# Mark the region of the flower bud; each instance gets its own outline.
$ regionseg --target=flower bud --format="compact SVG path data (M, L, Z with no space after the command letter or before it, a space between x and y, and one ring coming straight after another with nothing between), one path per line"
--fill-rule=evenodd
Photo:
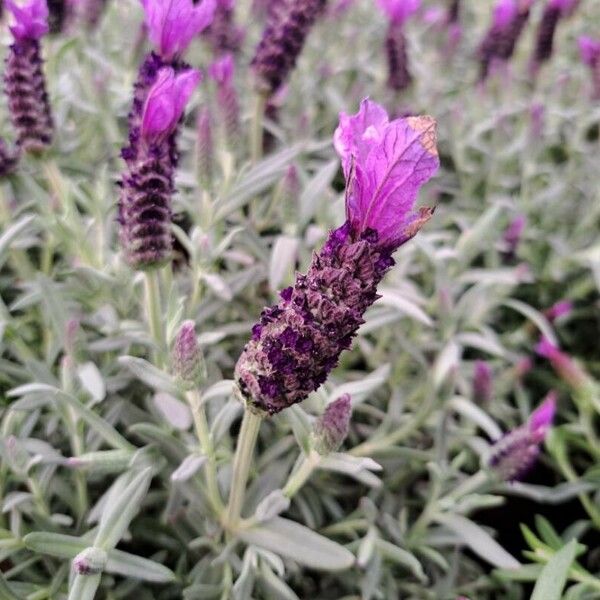
M315 450L321 455L325 455L337 451L348 435L350 420L352 412L351 398L349 394L345 394L327 406L324 412L317 420L314 425L312 435L312 444Z
M94 547L88 547L77 555L73 560L73 568L76 573L82 575L93 575L102 573L107 563L108 558L107 554L103 549Z
M191 389L200 385L205 376L205 365L202 351L198 343L195 331L195 323L190 320L183 323L178 333L173 346L171 362L173 373L181 386L186 389Z
M473 379L473 398L476 403L480 405L485 405L489 403L493 395L493 375L491 367L484 361L478 359L475 363Z

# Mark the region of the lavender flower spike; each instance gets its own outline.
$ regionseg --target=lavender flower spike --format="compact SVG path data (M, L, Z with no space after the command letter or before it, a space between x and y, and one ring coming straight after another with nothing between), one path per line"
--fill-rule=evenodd
M412 81L408 61L407 42L404 30L404 24L421 6L421 0L378 0L379 7L388 15L389 25L385 43L389 70L388 84L390 88L399 91L403 90L409 87Z
M209 40L215 55L219 55L228 52L235 52L239 50L244 36L243 30L235 25L234 18L234 0L216 0L216 9L214 14L214 18L210 27L206 30L206 34Z
M145 10L146 22L150 39L160 55L164 60L169 61L179 57L186 50L190 43L199 33L210 25L213 19L216 6L216 0L202 0L198 3L191 0L140 0Z
M269 21L258 46L251 64L255 76L256 86L259 92L266 96L272 95L283 84L294 67L308 35L317 18L326 6L326 0L296 0L298 1L281 3Z
M491 368L488 363L482 360L477 360L475 363L473 378L473 398L476 403L480 405L485 405L489 403L493 395L493 373Z
M43 63L40 50L40 40L48 31L48 11L46 0L30 0L26 5L19 5L13 0L7 0L6 5L14 17L14 24L10 29L14 39L6 60L5 81L5 89L8 99L11 120L17 132L17 142L20 149L33 152L40 152L51 144L53 133L53 121L42 67Z
M312 443L315 450L321 455L325 455L338 450L348 435L352 410L351 398L349 394L345 394L327 406L324 412L316 421L313 427L312 436Z
M555 392L551 392L537 409L531 415L526 424L510 432L496 443L492 448L489 464L492 469L502 479L506 481L514 481L522 478L533 465L538 457L541 446L552 424L556 410L557 397Z
M260 321L253 327L252 336L236 365L235 376L241 393L249 405L259 412L273 414L303 400L323 383L336 364L342 351L349 348L367 309L377 298L377 285L394 262L392 253L415 235L433 213L431 209L413 210L419 188L433 176L439 166L436 144L436 125L432 117L414 117L389 121L384 108L366 99L355 116L342 114L334 139L336 149L341 158L347 187L346 198L347 220L342 226L331 232L323 248L314 255L306 275L298 275L294 286L282 291L280 304L263 310Z
M120 238L126 260L133 268L142 269L158 266L169 260L172 248L171 221L171 200L174 190L174 170L177 156L176 143L177 126L189 98L201 80L200 72L190 69L178 74L172 68L166 67L160 70L156 83L150 90L143 110L139 138L130 139L130 145L124 153L127 169L122 179L119 209Z
M209 75L215 82L217 86L217 102L223 121L228 140L233 146L239 135L239 103L237 93L233 82L234 76L234 62L232 54L227 53L212 64L209 68Z

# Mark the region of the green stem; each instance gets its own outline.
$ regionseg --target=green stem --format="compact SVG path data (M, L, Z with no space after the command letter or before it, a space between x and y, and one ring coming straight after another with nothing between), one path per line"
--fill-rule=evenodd
M165 348L165 334L162 322L163 317L161 307L159 272L157 268L144 272L145 296L147 316L150 331L157 348L156 353L157 362L162 358Z
M226 527L231 530L235 530L239 523L244 500L251 462L261 423L263 417L247 409L245 410L234 459L232 475L232 480L228 504L224 522Z
M303 487L319 464L322 457L315 451L313 449L308 455L304 455L299 466L291 475L283 489L283 494L290 499Z
M187 398L192 411L196 432L202 451L207 458L207 462L205 468L205 475L209 499L215 511L220 515L224 507L220 492L218 485L215 452L205 411L201 401L199 390L192 390L187 393Z
M250 134L250 147L252 164L256 164L262 158L263 144L263 122L266 103L266 96L258 92L255 97L255 103Z

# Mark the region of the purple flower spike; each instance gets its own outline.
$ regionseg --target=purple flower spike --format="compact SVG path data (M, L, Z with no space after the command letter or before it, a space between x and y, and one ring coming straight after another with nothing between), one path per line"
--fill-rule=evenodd
M234 64L233 55L229 53L223 56L212 64L209 68L209 74L217 85L217 102L221 116L229 142L234 145L239 136L239 103L237 93L233 84L234 72Z
M555 392L550 392L544 401L530 416L526 424L510 432L493 445L488 465L502 479L506 481L513 481L522 479L534 464L540 452L540 447L551 427L556 410L557 397Z
M325 7L327 0L297 0L293 2L271 3L275 5L254 56L251 66L255 76L257 90L266 96L271 96L281 87L294 67L304 45L306 39L315 22Z
M180 56L187 48L194 37L210 25L213 19L216 6L216 0L202 0L198 3L191 0L141 0L145 13L149 37L162 58L169 61Z
M582 389L586 387L588 383L588 379L587 375L575 362L571 357L545 337L542 337L535 349L538 355L549 360L553 368L563 380L576 389Z
M188 70L176 75L172 68L162 68L157 80L148 95L142 117L141 136L146 143L155 143L168 136L174 131L192 94L199 84L202 78L201 73L196 70Z
M40 152L49 146L52 140L54 126L47 92L40 46L40 38L48 32L47 20L48 12L45 0L31 0L27 5L19 6L12 0L8 0L7 6L15 18L15 23L11 28L14 39L6 60L5 79L5 89L8 99L11 120L17 132L19 149L32 152Z
M493 395L493 373L491 368L488 363L482 360L477 360L475 363L473 379L473 397L475 402L480 405L485 405L489 403Z
M149 89L141 114L136 111L137 105L134 101L134 111L130 119L131 124L129 145L121 153L128 166L121 182L121 193L119 205L120 240L126 260L134 269L145 269L159 266L170 259L172 248L171 219L171 206L174 189L174 176L178 158L176 139L177 135L177 126L189 97L200 81L200 74L192 69L176 71L170 67L164 67L156 73L155 82ZM148 60L158 59L155 55L151 55Z
M217 4L212 23L209 28L205 32L209 40L215 55L219 55L226 52L236 52L240 49L241 43L244 37L244 32L242 28L236 26L234 20L234 0L217 0Z
M379 245L395 249L414 236L431 215L431 211L423 210L415 213L413 209L420 187L434 175L439 167L439 160L436 147L436 122L430 117L412 117L390 121L383 107L367 99L362 102L359 112L351 117L343 112L340 116L340 124L334 135L335 148L341 159L347 186L346 207L348 219L356 236L366 234L370 229L377 232Z
M436 171L438 163L435 141L435 122L429 117L414 117L390 122L383 108L367 100L354 118L343 114L334 141L341 158L347 184L347 222L330 233L324 247L314 255L306 275L297 275L295 285L282 291L280 304L263 310L260 321L252 328L252 338L246 346L236 366L235 375L240 391L250 405L259 412L273 414L303 400L326 380L329 373L337 364L342 351L349 348L367 309L377 298L377 285L394 262L391 253L416 234L433 211L412 212L418 190Z
M16 23L9 28L16 41L29 40L39 40L49 31L48 20L49 13L46 0L30 0L26 5L20 5L14 0L6 0L6 6L13 15Z
M313 448L321 455L325 455L338 450L348 435L352 410L351 398L349 394L345 394L327 406L324 412L316 421L313 428L312 437Z
M517 251L527 224L527 218L523 215L517 215L509 224L503 235L504 249L504 253L507 259L513 259L515 256Z

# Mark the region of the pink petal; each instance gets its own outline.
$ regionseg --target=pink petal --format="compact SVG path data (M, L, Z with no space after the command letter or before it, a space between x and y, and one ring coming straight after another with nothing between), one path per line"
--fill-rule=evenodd
M216 6L216 0L203 0L194 6L193 0L140 0L146 12L146 23L151 41L160 53L163 58L170 60L181 54L186 50L193 38L212 23Z
M48 23L48 9L46 0L31 0L27 5L19 5L13 0L6 0L6 6L13 15L15 20L15 24L9 28L15 39L39 39L45 35L49 30Z
M419 188L434 175L440 165L436 145L436 122L430 117L410 117L389 122L384 108L366 99L362 104L359 113L352 117L342 114L334 139L336 149L341 158L347 182L347 214L355 232L359 234L371 229L377 231L381 244L398 246L415 233L410 233L411 225L418 225L418 219L426 216L412 213Z
M162 68L159 72L156 82L149 92L142 118L142 137L147 141L155 141L170 134L176 127L184 111L186 105L193 92L201 80L201 72L194 70L188 70L176 76L173 68Z
M511 23L518 13L518 5L516 0L499 0L494 8L493 17L493 22L494 26L500 29L503 29Z
M377 0L380 7L387 15L392 22L396 24L402 24L411 16L421 8L421 0Z
M551 391L543 402L531 415L528 421L528 426L531 433L541 441L545 436L553 422L556 411L557 397L556 392Z

